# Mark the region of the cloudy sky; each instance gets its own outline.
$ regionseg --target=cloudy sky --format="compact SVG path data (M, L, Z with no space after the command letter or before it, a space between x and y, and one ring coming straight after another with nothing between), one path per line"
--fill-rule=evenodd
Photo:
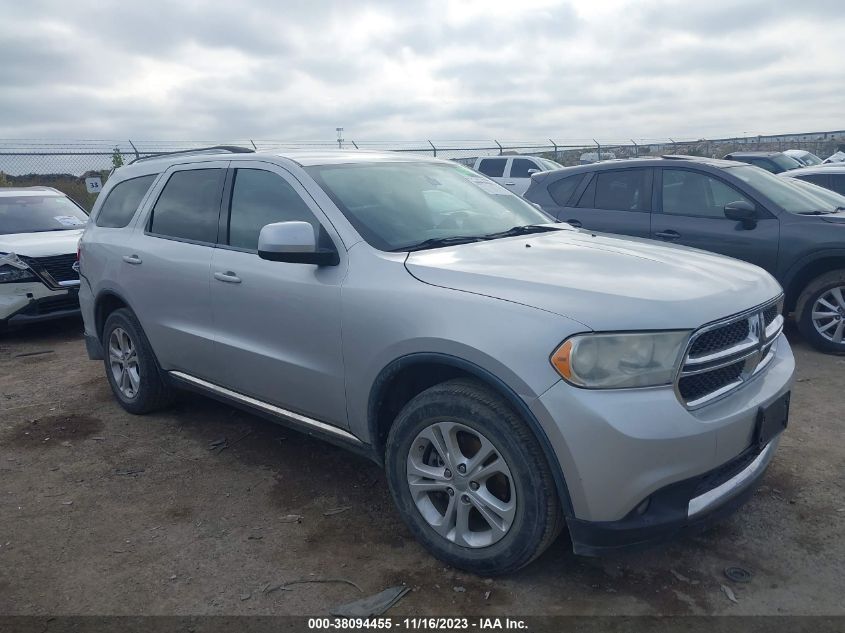
M0 138L275 139L284 140L331 139L342 125L347 139L570 139L685 138L845 129L845 0L804 0L797 2L763 0L505 1L295 1L127 0L108 4L97 0L3 1L0 25Z

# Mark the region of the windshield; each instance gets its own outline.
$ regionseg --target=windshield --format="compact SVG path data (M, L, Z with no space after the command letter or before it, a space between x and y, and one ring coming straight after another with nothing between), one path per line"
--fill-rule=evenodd
M547 170L554 170L563 168L563 165L551 160L542 158L536 158Z
M780 154L782 155L776 155L771 157L771 160L779 167L784 170L790 170L802 166L802 163L792 157Z
M822 164L822 160L817 156L809 152L808 152L802 156L801 159L806 165L811 166Z
M66 197L54 195L37 196L28 195L24 196L0 196L0 234L14 234L79 229L83 227L87 221L88 217L82 210Z
M544 213L491 180L466 167L459 165L417 162L374 163L367 163L313 166L305 169L329 196L367 242L379 250L390 251L408 249L425 241L487 235L507 231L515 227L554 222Z
M805 186L809 184L792 178L777 176L760 168L745 165L731 169L730 173L760 192L786 211L795 214L804 214L822 212L835 212L840 204L832 203L829 196L819 194L817 190L822 188L815 186L811 189ZM845 198L839 197L845 205Z
M825 200L836 209L840 209L845 210L845 196L811 182L797 178L790 178L789 181L795 184L801 189L805 190L809 194L821 198Z

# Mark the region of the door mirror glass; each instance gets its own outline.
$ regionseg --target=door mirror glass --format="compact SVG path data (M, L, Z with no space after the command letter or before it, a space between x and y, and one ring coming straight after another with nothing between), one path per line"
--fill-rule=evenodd
M302 221L290 221L268 224L261 229L258 240L258 256L265 260L293 263L313 264L321 266L337 265L339 261L338 253L333 249L318 248L314 227L310 223Z

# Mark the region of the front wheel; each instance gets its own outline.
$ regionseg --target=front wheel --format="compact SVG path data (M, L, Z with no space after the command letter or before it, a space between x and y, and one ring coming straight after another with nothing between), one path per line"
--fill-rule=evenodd
M457 379L431 387L414 398L403 408L392 427L387 442L386 467L391 494L404 520L421 543L438 558L456 567L486 575L512 572L530 563L550 545L562 529L562 513L550 468L538 442L522 419L494 392L474 380Z
M799 328L808 342L820 351L845 355L845 269L840 269L822 275L811 282L802 294L798 302L800 313L798 317Z

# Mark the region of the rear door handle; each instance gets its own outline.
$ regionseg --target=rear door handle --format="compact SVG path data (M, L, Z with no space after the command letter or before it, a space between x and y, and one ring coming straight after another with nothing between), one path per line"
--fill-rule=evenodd
M139 265L143 262L137 255L133 254L134 255L124 256L122 257L123 261L129 264L135 265Z
M228 283L240 283L241 279L232 271L224 272L215 272L213 276L217 280Z
M571 226L577 228L582 228L583 225L581 221L576 219L569 219L565 221L565 222Z
M517 184L514 182L505 182L504 184L507 186L514 186Z
M655 234L658 238L666 240L675 240L680 238L681 234L676 231L672 230L665 230L667 231L662 231Z

